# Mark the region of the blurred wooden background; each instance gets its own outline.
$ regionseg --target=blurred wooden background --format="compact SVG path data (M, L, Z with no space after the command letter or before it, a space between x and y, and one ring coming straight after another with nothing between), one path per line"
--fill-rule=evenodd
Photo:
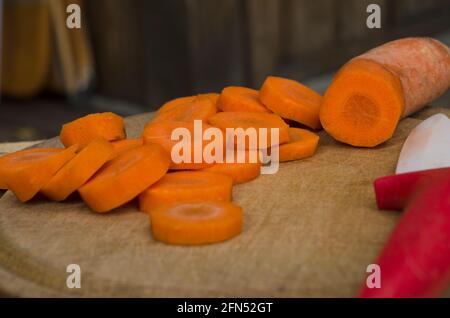
M410 35L430 35L450 29L450 0L444 0L214 0L174 0L156 1L134 0L90 0L85 3L97 68L97 90L100 94L145 105L147 109L155 108L168 99L197 92L216 91L227 85L244 85L258 87L267 74L280 74L300 80L335 69L350 57L387 40ZM366 8L369 3L378 3L382 9L382 30L368 29L366 25Z
M280 75L299 80L321 92L325 90L335 70L348 59L382 42L405 36L436 35L450 46L450 0L150 0L0 0L4 4L2 21L2 93L0 105L0 141L36 140L57 135L62 124L90 112L111 111L126 115L154 110L167 100L181 96L210 91L218 92L227 85L242 85L258 88L267 75ZM82 16L82 29L69 29L64 26L65 8L70 3L80 3ZM372 3L380 5L382 12L382 30L366 28L367 6ZM450 92L446 93L435 105L450 105Z

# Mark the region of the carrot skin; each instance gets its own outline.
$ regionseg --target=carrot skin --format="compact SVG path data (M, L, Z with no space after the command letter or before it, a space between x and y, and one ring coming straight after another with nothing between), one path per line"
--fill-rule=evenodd
M426 297L437 296L450 284L450 205L450 168L445 168L397 175L378 179L375 183L375 189L377 196L377 202L380 207L400 208L403 204L406 210L390 237L376 263L381 267L381 288L369 288L364 284L359 297ZM398 188L400 185L401 189L390 193L389 190Z
M397 76L401 81L404 93L405 101L405 107L402 116L405 117L419 110L428 103L434 100L445 92L448 88L450 84L450 52L449 48L440 42L431 38L405 38L398 40L389 42L373 49L357 57L357 59L365 59L373 61L385 67Z

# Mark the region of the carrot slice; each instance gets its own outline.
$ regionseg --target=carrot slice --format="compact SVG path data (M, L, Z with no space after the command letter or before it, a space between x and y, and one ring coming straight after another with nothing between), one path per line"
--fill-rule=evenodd
M43 158L48 157L60 152L64 149L58 148L33 148L29 149L19 151L5 155L0 157L0 189L8 189L6 181L8 173L12 172L14 168L16 171L21 165L24 166L30 164L30 161L24 159L27 158L31 159L34 158Z
M159 181L144 191L139 198L140 207L141 211L148 212L158 206L176 202L213 201L230 201L232 194L232 187L233 181L231 177L220 174L202 171L182 171L180 172L170 173L166 175Z
M241 207L230 202L199 202L197 203L188 203L167 205L156 209L150 213L151 230L155 240L170 244L179 245L198 245L215 243L227 240L241 233L243 220L242 211Z
M296 160L306 158L311 156L315 153L319 140L319 136L316 134L307 130L298 128L289 128L290 142L279 146L279 161L282 162Z
M284 118L290 119L303 124L314 129L320 129L319 111L322 99L320 95L311 89L296 81L278 77L268 76L260 90L259 97L262 103L267 106L267 108Z
M13 192L20 201L24 202L28 201L34 197L50 180L65 164L75 157L79 145L73 145L66 149L59 151L52 149L43 149L31 151L18 152L9 159L7 166L8 172L6 172L5 178L7 187Z
M250 158L250 151L245 151L243 158L244 159L241 163L241 160L235 152L233 163L226 162L213 164L213 166L205 169L202 171L224 174L230 176L233 180L233 184L239 184L243 183L248 182L256 178L260 175L262 163L261 163L258 152L256 153L254 158Z
M171 121L188 122L196 120L201 120L205 121L217 112L216 104L211 96L200 95L188 98L182 98L168 103L162 106L152 121L154 123Z
M202 100L204 99L208 100L215 106L216 106L219 96L219 94L215 93L205 93L207 94L202 94L191 96L177 98L165 103L158 109L157 113L160 114L164 112L174 110L172 109L176 108L181 105L194 103L198 100Z
M114 152L112 156L115 157L119 156L121 154L126 151L130 150L143 145L143 139L141 138L138 138L134 139L125 139L116 141L112 141L111 144L113 147Z
M218 108L223 111L228 112L260 112L267 113L271 112L259 101L259 92L256 90L244 87L231 86L225 88L220 95L218 102Z
M210 124L217 127L226 132L226 128L242 128L246 130L253 127L256 131L256 141L257 143L256 148L260 149L284 143L289 141L289 126L285 123L281 117L275 114L263 113L239 112L222 112L216 114L209 119ZM279 135L278 143L276 140L272 140L271 135L271 128L278 129ZM267 129L267 140L260 140L259 136L261 132L261 128ZM245 136L245 149L255 149L250 143L250 139L249 136ZM237 138L230 137L234 140L234 146L241 141ZM229 135L226 139L230 139Z
M113 147L109 142L103 139L97 139L90 143L82 150L69 162L58 171L42 189L41 192L49 198L56 201L60 201L64 200L72 193L78 189L90 179L111 157L113 153Z
M140 193L164 176L169 167L170 161L168 156L164 149L158 145L155 144L151 145L146 145L132 149L126 152L110 161L102 168L97 173L94 177L79 189L79 193L88 206L95 212L107 212L124 204L136 197Z
M66 124L62 128L60 135L60 139L64 146L68 147L74 144L79 144L82 149L90 142L97 138L103 138L109 141L124 139L126 136L124 128L124 121L122 117L110 112L102 113L91 114Z
M196 98L196 96L185 96L187 97L182 97L171 100L162 105L157 111L157 114L161 114L167 111L171 111L181 105L189 104L194 102Z
M202 139L195 138L194 129L194 122L157 122L159 123L150 122L145 128L142 136L145 144L155 143L161 145L171 156L172 149L179 141L171 139L172 132L178 128L185 128L190 132L191 138L190 142L191 152L190 162L176 163L172 161L170 168L176 170L192 170L201 169L212 166L214 163L206 163L203 157L203 152L201 158L201 162L196 163L194 160L195 151L201 151L210 142ZM212 127L203 123L202 126L202 136L204 131L205 130Z

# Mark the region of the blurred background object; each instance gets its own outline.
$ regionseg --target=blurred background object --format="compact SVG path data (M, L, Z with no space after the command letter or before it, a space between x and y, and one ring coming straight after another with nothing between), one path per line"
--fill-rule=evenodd
M182 0L88 0L3 0L2 35L2 98L0 108L0 141L9 141L47 138L57 134L61 124L89 112L110 110L125 115L153 110L169 99L204 92L218 92L227 85L241 85L258 88L268 74L284 76L301 81L320 92L325 90L335 70L351 57L383 42L406 36L433 36L450 45L450 0ZM375 3L381 7L382 29L370 29L366 27L367 5ZM81 29L66 28L67 5L75 3L81 7ZM450 105L450 97L448 93L435 104Z

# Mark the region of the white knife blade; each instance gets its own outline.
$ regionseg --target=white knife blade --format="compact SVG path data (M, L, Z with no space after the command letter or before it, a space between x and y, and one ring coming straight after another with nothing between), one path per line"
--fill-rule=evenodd
M404 144L401 151L396 170L396 174L403 173L437 168L450 167L450 119L444 114L440 113L430 117L422 122L412 130Z

